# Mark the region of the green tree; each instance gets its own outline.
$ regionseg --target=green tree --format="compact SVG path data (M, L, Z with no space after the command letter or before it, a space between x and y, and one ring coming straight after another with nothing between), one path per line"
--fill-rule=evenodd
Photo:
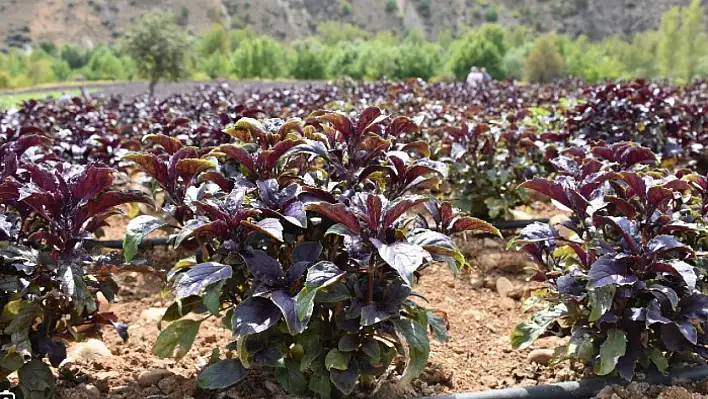
M323 50L321 45L311 42L297 43L294 47L294 56L290 71L290 75L297 79L310 80L326 78L326 71L327 65L326 60L323 56Z
M138 72L149 79L149 94L153 97L156 84L162 79L178 80L184 77L188 76L189 64L188 54L190 50L190 42L189 38L182 28L175 22L175 18L171 14L159 13L151 13L144 16L128 33L125 48L134 61Z
M678 51L680 36L680 8L676 6L671 8L662 15L660 27L660 37L657 50L657 60L659 72L663 77L672 77L676 76L676 66L680 64Z
M87 60L85 53L76 47L71 45L65 45L61 50L61 58L68 63L71 69L75 70L82 68L86 64Z
M556 47L554 35L544 35L537 40L527 56L524 68L527 80L535 82L549 82L563 75L563 58Z
M223 25L215 24L211 28L199 41L198 46L198 51L202 57L208 57L214 53L228 54L231 45L229 33Z
M450 69L457 79L462 80L467 76L471 67L473 66L486 68L489 74L496 79L503 79L505 76L503 69L503 56L497 44L474 31L469 33L459 41L453 44L450 57Z
M282 43L276 41L268 37L263 36L249 41L243 42L234 53L235 69L236 74L241 78L263 78L270 79L286 77L288 70L286 51Z
M71 74L71 69L68 63L64 60L60 58L53 58L52 63L52 69L55 77L57 81L65 81L69 79Z
M352 6L350 2L346 0L342 0L339 5L338 8L339 15L344 17L349 16L351 15L353 11Z
M123 64L111 48L104 46L100 46L94 50L89 60L84 69L87 78L91 80L121 80L126 79L126 77Z
M503 59L504 70L508 78L519 80L523 79L525 75L524 71L526 59L529 51L529 46L522 46L520 47L511 48L506 54Z
M683 19L680 34L681 38L679 42L681 53L680 77L685 81L689 81L694 77L698 61L701 56L698 51L701 39L705 39L703 21L704 11L699 0L693 0L689 7L683 8Z
M498 18L498 11L496 7L492 5L492 6L487 7L485 10L485 20L489 22L496 22Z
M202 70L208 75L210 79L225 78L229 77L230 73L232 69L231 63L229 57L219 52L215 52L210 55L203 61Z

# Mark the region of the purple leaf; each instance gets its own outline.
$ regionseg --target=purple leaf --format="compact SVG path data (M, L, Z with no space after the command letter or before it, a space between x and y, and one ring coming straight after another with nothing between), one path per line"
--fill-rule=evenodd
M289 295L282 291L276 291L271 294L271 299L273 302L280 310L291 334L294 335L301 333L306 328L306 323L302 321L298 318L296 298Z
M232 274L232 270L231 266L213 262L209 262L195 265L185 272L181 274L176 283L176 290L177 298L185 298L189 296L199 294L201 290L214 283L231 278Z
M318 259L321 254L323 249L321 244L318 242L304 242L295 247L292 254L292 263L305 262L314 263Z
M599 258L596 262L592 264L588 274L589 282L590 286L594 288L611 284L622 285L631 285L637 282L638 280L637 276L629 274L626 265L623 261L615 259L614 257L607 255Z
M289 204L285 207L283 215L285 219L294 225L303 228L307 228L307 216L304 204L298 201L296 201Z
M342 224L353 233L360 233L360 227L358 218L343 204L339 203L335 204L326 203L325 201L318 204L309 204L306 208L322 215L336 223L340 223Z
M655 254L664 254L668 252L673 251L684 253L690 253L693 251L691 249L679 241L672 235L661 235L657 236L647 243L647 249L650 253Z
M236 307L233 314L231 322L233 332L235 338L242 338L249 335L260 333L267 330L276 324L281 319L282 315L280 310L271 300L261 297L252 297L245 300Z
M398 218L411 208L417 205L428 201L428 197L415 195L413 196L403 197L388 203L383 210L383 219L379 227L384 230L389 228Z
M404 242L396 242L392 244L386 244L376 239L371 239L371 241L378 250L378 253L385 262L398 272L407 285L411 285L413 273L427 260L431 259L431 255L420 246Z
M281 264L276 260L263 251L259 250L253 251L246 251L241 254L247 266L257 281L263 282L269 285L274 285L283 277L284 273Z
M695 290L698 277L693 266L685 262L678 260L674 260L666 263L661 262L651 265L650 271L660 273L668 273L680 276L686 284L690 290Z
M652 325L656 323L666 324L671 323L671 320L663 316L661 307L658 300L654 299L648 304L646 312L646 323L647 327Z

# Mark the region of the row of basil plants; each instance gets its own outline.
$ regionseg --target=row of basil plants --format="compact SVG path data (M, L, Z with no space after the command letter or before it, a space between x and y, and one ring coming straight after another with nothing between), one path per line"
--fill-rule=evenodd
M210 389L225 388L243 379L251 368L271 369L279 383L292 394L309 392L323 398L352 394L359 381L362 390L371 389L373 381L387 370L396 356L405 356L404 383L423 372L429 353L428 328L438 339L446 340L445 320L411 300L419 271L433 261L447 263L454 274L465 265L464 258L450 236L463 231L499 234L488 222L466 216L428 193L446 177L446 165L430 160L430 148L424 141L401 141L419 128L406 117L389 118L376 108L367 108L355 120L337 112L319 111L299 121L241 119L225 130L236 143L200 149L183 145L179 140L161 134L146 137L155 144L149 151L127 155L164 191L163 218L141 216L131 221L126 238L126 255L130 261L140 240L155 229L165 228L173 234L175 246L197 250L197 256L180 261L167 276L174 286L175 301L162 319L172 323L158 336L154 352L162 357L188 352L203 320L221 316L224 326L233 332L234 342L222 351L236 350L236 356L217 359L200 374L199 386ZM198 318L184 317L192 313L203 315Z
M684 297L700 298L703 231L706 180L684 170L673 174L643 165L656 160L651 151L630 144L598 144L588 159L585 152L596 138L577 137L569 116L586 105L558 104L558 96L543 97L544 108L487 109L488 116L464 107L441 108L423 97L450 90L430 85L413 91L397 85L392 93L374 85L352 91L358 95L383 91L388 109L405 108L425 129L406 117L389 118L376 108L353 108L349 114L317 110L301 120L249 119L267 114L271 100L261 98L262 110L251 104L233 106L235 94L216 87L155 102L121 102L113 99L29 102L17 114L3 114L2 181L0 188L3 271L0 370L6 376L18 370L23 395L50 395L54 378L43 357L56 366L67 356L61 337L80 337L77 327L86 324L109 324L127 339L127 328L111 313L98 313L94 296L99 291L111 301L119 287L111 278L115 261L88 251L85 245L126 202L156 202L141 191L115 189L114 178L137 164L149 177L164 217L141 216L131 221L125 244L126 262L134 262L140 240L158 227L170 231L175 246L195 251L196 256L179 262L168 277L175 287L176 300L163 319L171 323L158 338L156 354L167 357L187 351L205 318L221 317L234 334L234 343L223 351L235 351L237 357L215 358L198 380L204 388L222 388L241 380L251 367L270 368L290 392L313 392L322 397L351 393L358 381L365 390L400 353L407 358L404 382L421 372L428 357L428 325L441 340L446 333L441 318L411 301L413 284L429 262L445 262L455 274L465 262L450 236L463 230L499 234L491 225L460 213L449 203L431 197L445 195L444 185L458 186L467 195L481 195L486 208L474 213L494 217L527 200L517 183L557 168L563 176L545 183L535 180L523 186L547 195L575 213L569 228L582 232L571 239L556 237L555 229L535 226L524 232L525 250L547 246L533 254L543 265L535 277L551 283L548 308L514 333L517 348L545 333L580 333L582 341L571 340L587 362L605 362L598 372L611 372L616 364L647 365L646 358L670 360L675 352L701 353L702 320ZM594 264L610 256L629 280L611 277L616 291L587 282ZM702 126L692 122L681 129L690 159L705 138ZM675 325L691 345L660 346L657 336L669 336ZM656 292L665 293L668 305L656 296L665 315L659 321L643 302ZM647 325L639 334L642 347L621 350L620 339L634 340L637 323ZM639 314L630 323L623 319L628 297ZM686 291L665 282L675 273L687 283ZM569 296L557 279L586 290ZM645 181L646 194L630 186L632 179ZM639 271L629 267L640 255L643 263ZM501 86L500 92L514 93L518 89ZM288 105L291 93L276 100ZM533 228L550 231L540 238ZM682 247L665 240L674 235ZM696 325L694 335L685 320ZM695 105L693 118L703 110ZM487 96L490 105L501 101ZM486 200L501 197L503 204Z

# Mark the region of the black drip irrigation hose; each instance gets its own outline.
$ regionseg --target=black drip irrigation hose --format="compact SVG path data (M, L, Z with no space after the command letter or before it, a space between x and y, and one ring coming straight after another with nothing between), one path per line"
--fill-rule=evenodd
M87 248L98 248L119 249L123 249L123 240L87 240L84 245ZM140 248L150 248L158 246L165 246L169 244L169 238L153 238L151 239L143 239L140 245Z
M550 219L548 218L537 218L539 219L517 220L506 220L490 222L493 226L500 230L510 230L523 228L531 224L536 223L549 223Z
M614 385L628 385L630 381L616 377L614 378L597 378L544 385L494 390L467 393L449 394L425 397L420 399L537 399L590 398L600 392L604 387ZM697 367L695 368L686 368L674 370L666 374L655 371L635 376L635 381L648 383L652 385L664 385L668 386L675 385L681 382L689 382L699 380L708 377L708 367Z
M539 218L541 219L519 220L510 220L496 221L491 223L495 228L502 230L510 230L522 228L537 222L544 223L549 223L549 218ZM123 248L123 240L89 240L85 242L85 248L98 248L119 249ZM170 244L169 238L153 238L141 240L140 248L152 248L158 246L166 246Z

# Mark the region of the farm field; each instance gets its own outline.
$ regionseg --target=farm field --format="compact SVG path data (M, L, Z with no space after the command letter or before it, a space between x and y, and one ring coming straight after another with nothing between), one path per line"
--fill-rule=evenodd
M681 86L641 80L594 85L567 79L550 84L517 84L492 80L473 88L460 83L392 82L232 82L221 84L184 83L157 85L154 99L142 95L146 85L134 83L90 88L88 98L26 100L14 111L1 111L0 256L3 260L0 370L12 391L26 398L329 398L352 397L403 398L546 384L599 376L619 376L629 380L650 371L704 365L708 352L708 298L705 293L708 240L708 168L707 85L700 81ZM708 393L706 380L666 388L639 384L604 389L597 397L702 397ZM96 241L120 241L122 249L102 248Z

